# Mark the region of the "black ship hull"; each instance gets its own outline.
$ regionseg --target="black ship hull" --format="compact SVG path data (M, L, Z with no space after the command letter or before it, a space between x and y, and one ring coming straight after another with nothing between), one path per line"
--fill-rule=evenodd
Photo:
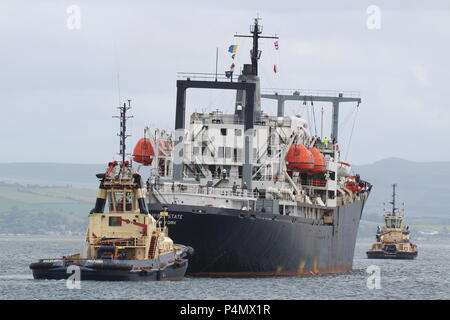
M182 280L186 272L188 265L188 260L184 260L179 263L172 263L160 269L150 269L134 270L132 265L126 264L107 264L100 267L93 267L79 266L80 274L80 280L111 281L151 281L174 280ZM34 279L47 279L56 280L67 279L74 273L73 269L67 269L71 266L63 266L45 262L37 262L30 265Z
M332 224L324 224L323 220L240 210L173 204L149 204L150 212L156 217L163 206L168 207L170 236L174 241L193 247L195 253L190 257L187 275L194 276L265 276L311 274L340 273L351 271L358 227L365 201L361 201L334 208Z
M413 251L405 251L387 252L383 250L370 250L366 252L368 258L371 259L414 259L417 257L418 253L417 251L411 252Z

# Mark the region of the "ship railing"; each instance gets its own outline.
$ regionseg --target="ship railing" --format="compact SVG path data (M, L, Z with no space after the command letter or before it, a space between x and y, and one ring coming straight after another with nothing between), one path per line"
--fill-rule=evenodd
M213 80L217 81L219 80L224 81L224 80L228 81L232 80L224 75L226 74L219 73L215 74L216 73L204 73L184 72L178 72L177 74L177 78L185 80L192 80L209 81Z
M56 263L60 266L66 267L71 265L75 265L84 266L87 262L92 263L120 263L120 259L97 259L77 258L73 258L67 257L65 258L50 258L38 259L38 263Z
M360 92L356 91L350 91L328 90L321 90L299 89L293 89L271 88L261 88L261 95L282 95L305 96L313 96L336 97L345 97L360 98Z
M326 179L302 179L301 181L301 185L304 186L311 186L322 187L326 187L327 181Z
M251 198L256 199L260 197L260 193L257 191L251 191L240 188L232 189L234 188L218 188L202 186L195 186L181 185L183 184L175 185L172 189L172 185L166 185L160 185L157 191L162 195L166 195L171 193L176 194L185 194L204 195L215 196L239 198ZM282 192L275 197L279 200L289 201L293 201L293 193L284 193Z
M119 239L101 240L97 241L94 245L95 246L112 245L116 246L133 247L141 247L145 246L145 241L144 239L140 239L133 237L134 238L126 239Z
M166 184L158 185L156 188L159 193L167 194L171 193L178 194L182 193L183 194L208 195L215 195L228 197L232 197L257 198L259 193L239 188L238 189L228 188L217 188L204 186L194 185L188 185L179 183L174 185L170 184Z

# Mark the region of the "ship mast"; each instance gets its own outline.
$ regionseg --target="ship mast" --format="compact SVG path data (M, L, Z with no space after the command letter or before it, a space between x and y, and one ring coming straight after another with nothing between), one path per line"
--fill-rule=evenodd
M127 100L128 102L128 107L126 103L124 103L123 106L117 108L121 111L119 116L113 116L113 118L119 118L120 120L120 132L116 135L119 136L120 142L120 147L118 155L120 155L122 159L122 166L123 166L125 162L126 152L126 138L130 136L126 134L126 122L128 119L134 117L132 116L127 116L126 114L129 109L131 109L130 102L131 104L131 100Z
M254 24L250 26L250 33L253 35L239 35L237 34L233 36L236 37L243 37L252 38L253 40L253 47L251 51L251 56L252 74L256 76L257 74L258 76L258 60L260 59L261 55L261 50L258 49L258 42L260 38L280 39L279 38L278 36L261 36L262 30L263 30L263 26L259 24L259 20L261 20L258 15L254 20Z
M393 183L395 184L392 184L393 190L392 197L392 201L390 202L392 205L392 214L395 216L396 215L396 211L399 209L395 207L395 199L396 195L395 191L397 184Z

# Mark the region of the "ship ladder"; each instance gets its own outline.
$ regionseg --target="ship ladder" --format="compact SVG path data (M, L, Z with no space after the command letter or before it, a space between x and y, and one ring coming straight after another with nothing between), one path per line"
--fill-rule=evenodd
M156 250L157 246L157 236L153 234L151 238L150 246L149 251L149 258L154 259L155 257Z

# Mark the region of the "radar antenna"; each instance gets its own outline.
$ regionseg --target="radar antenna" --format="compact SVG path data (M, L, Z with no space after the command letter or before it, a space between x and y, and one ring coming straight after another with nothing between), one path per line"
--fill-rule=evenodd
M253 35L239 35L237 34L233 36L236 37L242 37L253 38L253 47L251 51L250 50L252 69L252 74L254 75L258 75L258 61L260 58L261 54L261 50L258 49L258 40L261 38L279 39L279 37L277 36L261 36L260 34L262 33L263 27L259 22L260 19L258 14L257 16L254 20L254 24L250 26L250 33Z

